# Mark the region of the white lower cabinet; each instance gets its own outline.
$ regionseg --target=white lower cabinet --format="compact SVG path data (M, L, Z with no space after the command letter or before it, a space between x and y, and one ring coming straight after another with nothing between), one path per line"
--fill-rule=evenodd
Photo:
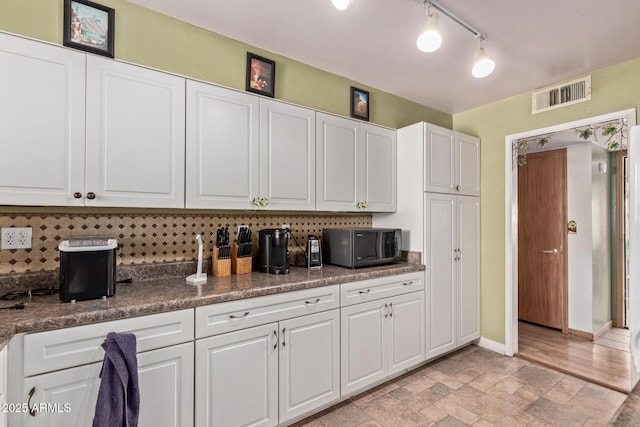
M0 352L0 405L5 405L7 402L7 349L5 346ZM0 411L0 427L7 427L7 413L4 411Z
M196 341L196 426L274 426L292 419L339 398L339 310L332 310L201 339Z
M193 346L191 342L138 354L138 366L140 401L139 426L187 426L193 424L192 416L193 398L192 382L193 374ZM23 414L21 426L52 426L91 425L94 415L101 380L99 376L103 363L92 364L49 373L26 378L24 382L24 401L41 409L32 415L28 413Z
M388 376L423 362L425 358L424 335L424 292L418 291L384 299L348 306L341 309L341 387L342 395L350 394L382 380Z

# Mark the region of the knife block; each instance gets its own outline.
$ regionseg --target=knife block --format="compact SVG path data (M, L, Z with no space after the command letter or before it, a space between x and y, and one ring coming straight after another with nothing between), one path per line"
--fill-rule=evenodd
M213 248L212 265L213 275L217 277L229 276L231 273L231 259L218 259L219 253L219 248L215 246Z
M244 274L252 272L252 256L240 257L237 256L238 250L238 246L235 242L232 247L231 254L231 272L234 274Z

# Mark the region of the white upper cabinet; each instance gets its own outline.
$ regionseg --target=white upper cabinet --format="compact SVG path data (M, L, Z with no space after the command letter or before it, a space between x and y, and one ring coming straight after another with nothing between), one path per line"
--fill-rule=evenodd
M362 123L358 121L317 112L316 142L317 152L317 187L316 208L319 210L359 212L364 211L396 211L396 138L393 130Z
M317 197L316 206L318 210L343 211L358 211L357 204L360 196L358 187L360 183L361 165L361 126L359 122L318 112L316 116L317 122L316 144L317 152Z
M186 206L195 208L228 209L315 210L315 113L311 110L271 100L265 100L253 95L194 81L187 81L187 189Z
M259 187L259 100L256 96L211 85L188 80L187 84L186 177L186 208L235 209L251 209L253 199L258 197Z
M185 95L185 79L176 76L95 56L88 56L87 63L86 206L172 207L184 207Z
M435 125L425 124L424 175L424 191L454 194L473 195L480 196L480 142L478 138L466 135L444 128Z
M266 200L266 208L272 210L315 210L315 172L316 168L315 131L315 111L304 108L272 100L260 99L260 193L259 197Z
M363 123L362 127L363 165L362 194L361 201L365 203L363 210L379 212L392 212L396 211L397 177L397 160L396 131Z
M0 170L0 204L27 205L83 205L84 183L85 109L85 55L79 52L0 33L0 115L2 122L0 129L0 158L4 159ZM74 193L78 193L79 198L74 198Z

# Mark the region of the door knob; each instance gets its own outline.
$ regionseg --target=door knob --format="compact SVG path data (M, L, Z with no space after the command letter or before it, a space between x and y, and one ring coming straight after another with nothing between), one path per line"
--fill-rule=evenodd
M552 249L544 250L541 252L544 254L558 254L558 249L554 249L556 248Z

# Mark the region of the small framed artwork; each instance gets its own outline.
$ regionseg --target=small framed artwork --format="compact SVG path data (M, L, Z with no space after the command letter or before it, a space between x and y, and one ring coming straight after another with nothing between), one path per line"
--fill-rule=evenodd
M64 0L64 7L63 30L63 44L66 46L114 58L114 29L115 13L114 9L86 0Z
M369 109L370 105L369 92L364 90L353 87L351 87L351 117L369 121Z
M246 90L252 92L271 97L273 98L275 93L275 62L266 58L247 52L246 88Z

